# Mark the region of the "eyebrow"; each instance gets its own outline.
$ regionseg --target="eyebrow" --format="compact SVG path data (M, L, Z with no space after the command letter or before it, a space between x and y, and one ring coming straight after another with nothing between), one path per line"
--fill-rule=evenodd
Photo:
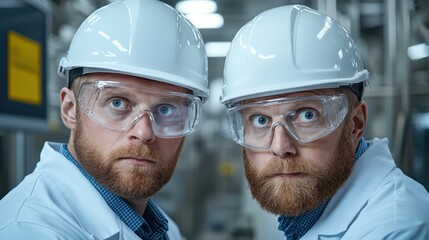
M181 101L182 102L186 102L186 98L182 97L174 96L165 95L161 96L156 96L159 97L159 101L168 102L178 102L179 98Z
M319 109L322 104L320 104L316 101L312 101L306 100L300 101L296 101L284 103L282 102L277 103L273 103L269 105L265 106L261 106L256 104L254 106L251 102L249 108L245 108L241 109L247 114L255 114L261 113L259 114L270 115L267 113L270 113L270 109L273 107L279 108L280 112L284 112L282 108L282 105L287 105L286 110L287 108L287 112L292 111L294 111L301 108L312 108Z
M102 90L107 94L112 94L117 95L122 97L131 98L135 98L135 96L136 94L131 91L128 91L124 89L113 87L107 87ZM105 95L103 94L102 94L100 95Z

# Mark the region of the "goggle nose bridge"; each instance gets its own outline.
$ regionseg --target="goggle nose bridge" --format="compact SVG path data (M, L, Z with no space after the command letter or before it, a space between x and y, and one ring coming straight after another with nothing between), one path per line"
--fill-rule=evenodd
M271 145L274 137L274 131L277 126L280 126L284 128L287 135L298 141L299 141L299 139L291 129L289 125L284 121L277 121L273 123L270 129L271 135L270 139L268 143L268 146ZM283 118L283 115L282 116Z
M142 109L144 110L140 110L139 113L127 127L122 130L124 131L128 131L138 123L144 116L146 114L148 115L151 123L152 130L155 134L155 123L152 112L151 111L147 109Z

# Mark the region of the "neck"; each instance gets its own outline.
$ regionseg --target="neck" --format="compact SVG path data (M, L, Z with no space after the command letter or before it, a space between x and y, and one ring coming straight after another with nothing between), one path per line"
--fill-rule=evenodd
M142 216L145 210L147 205L148 199L137 199L124 199L138 214Z

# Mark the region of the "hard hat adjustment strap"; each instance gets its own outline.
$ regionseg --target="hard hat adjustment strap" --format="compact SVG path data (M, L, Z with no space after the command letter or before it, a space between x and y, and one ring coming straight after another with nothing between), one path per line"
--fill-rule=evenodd
M360 101L361 101L364 89L364 85L363 82L358 82L360 83L354 83L348 86L348 87L357 97L359 102Z
M67 87L70 89L73 83L74 79L76 79L78 77L83 75L83 67L77 67L79 68L74 68L68 71L67 82Z

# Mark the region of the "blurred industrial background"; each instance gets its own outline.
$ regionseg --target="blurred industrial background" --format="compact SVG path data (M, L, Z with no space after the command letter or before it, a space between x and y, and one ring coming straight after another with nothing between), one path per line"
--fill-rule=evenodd
M243 172L240 147L230 140L226 127L224 107L218 103L220 93L225 55L229 43L239 28L259 13L273 7L295 3L304 4L327 13L343 24L357 42L365 65L370 73L371 88L367 90L364 98L369 104L369 122L365 137L389 137L390 146L399 167L407 174L429 188L429 0L309 0L305 1L271 0L204 0L209 3L207 10L200 5L196 10L205 12L196 13L186 8L186 1L164 0L167 4L177 8L189 17L201 31L209 56L209 82L212 96L205 106L204 116L197 132L188 137L175 174L169 184L155 196L156 200L176 221L187 239L210 240L249 239L255 240L270 239L283 239L277 228L277 217L262 210L250 197ZM39 159L39 153L45 140L68 142L68 131L62 124L59 114L59 90L65 83L56 73L58 61L66 52L74 32L86 16L99 7L114 0L0 0L0 198L22 180L24 176L32 171ZM19 77L11 78L10 74L22 67L41 74L37 84L27 84ZM18 54L10 54L17 49L22 52Z

